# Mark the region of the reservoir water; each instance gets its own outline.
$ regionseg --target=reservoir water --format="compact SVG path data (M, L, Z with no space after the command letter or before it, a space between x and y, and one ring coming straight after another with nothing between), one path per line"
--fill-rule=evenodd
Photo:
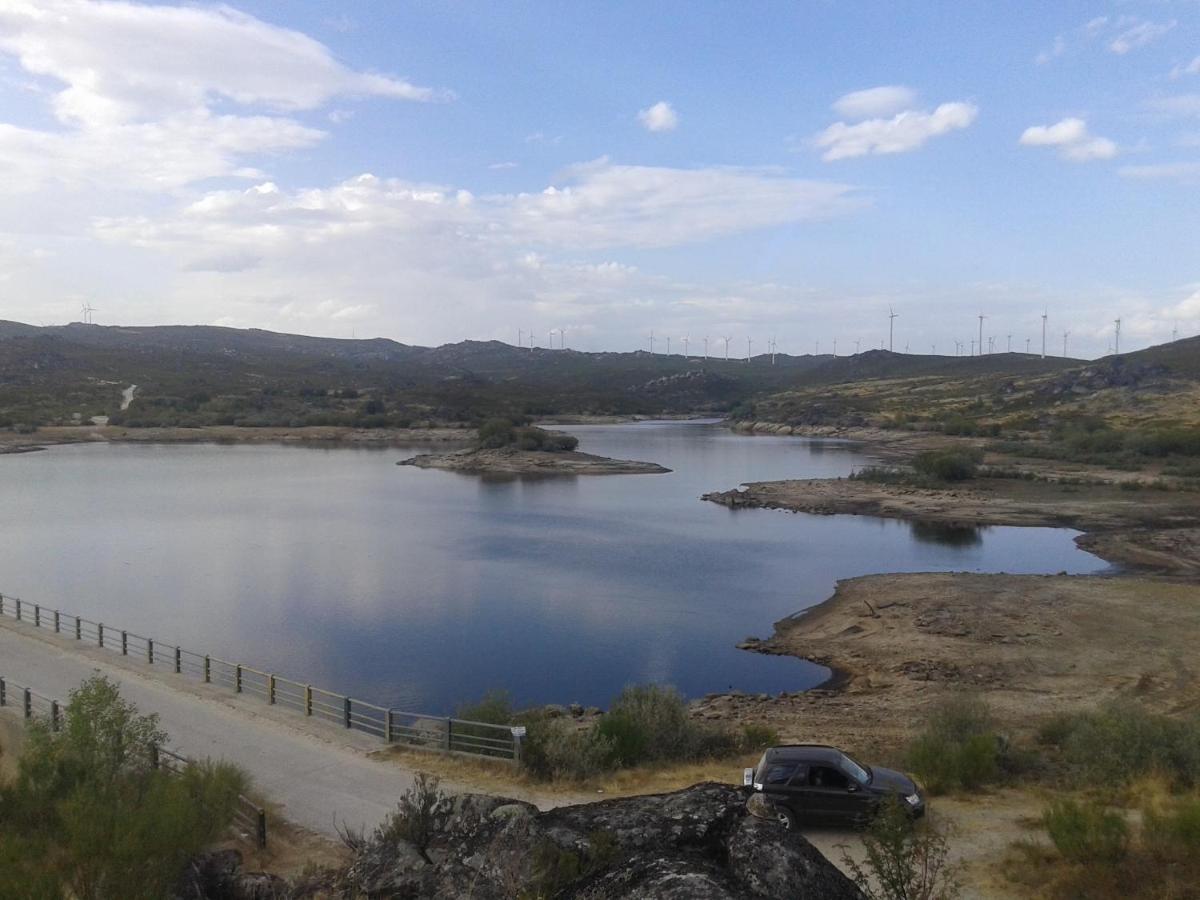
M508 690L517 704L577 702L602 706L627 682L673 683L689 696L730 688L767 693L813 687L828 675L819 665L735 650L744 636L769 636L773 622L828 598L838 578L887 571L1090 572L1105 568L1100 560L1075 548L1068 529L945 529L853 516L821 517L760 510L730 510L697 498L750 480L844 476L866 460L848 445L783 437L740 437L710 423L648 423L569 427L589 453L658 462L675 470L669 475L491 478L395 466L397 460L427 448L321 449L268 445L74 445L0 459L0 591L144 635L395 707L443 714L495 687Z

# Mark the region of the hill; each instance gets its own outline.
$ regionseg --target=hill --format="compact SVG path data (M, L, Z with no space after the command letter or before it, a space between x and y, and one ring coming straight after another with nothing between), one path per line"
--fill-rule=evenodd
M730 360L643 352L619 353L519 348L496 341L465 341L429 349L384 339L346 340L207 326L106 327L79 323L43 328L14 322L0 322L0 426L58 424L103 415L129 427L169 425L341 425L405 427L414 423L474 423L491 415L596 415L727 414L752 399L799 387L902 377L961 378L965 373L1024 374L1058 371L1067 362L1013 354L978 358L913 356L874 351L851 357L766 355ZM130 384L138 385L137 402L122 413L120 392Z

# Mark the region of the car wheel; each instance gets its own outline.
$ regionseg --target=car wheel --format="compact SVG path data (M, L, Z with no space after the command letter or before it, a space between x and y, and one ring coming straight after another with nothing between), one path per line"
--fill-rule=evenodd
M777 821L785 830L792 831L798 830L798 824L796 816L789 810L783 807L777 807L775 812Z

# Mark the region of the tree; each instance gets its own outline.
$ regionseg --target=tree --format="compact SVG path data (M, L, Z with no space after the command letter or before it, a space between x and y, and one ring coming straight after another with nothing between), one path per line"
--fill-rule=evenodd
M846 846L842 847L842 861L846 871L870 900L950 900L959 896L960 890L953 870L948 863L948 845L944 837L931 827L915 828L897 796L887 798L862 840L866 853L865 865L861 864L850 855Z

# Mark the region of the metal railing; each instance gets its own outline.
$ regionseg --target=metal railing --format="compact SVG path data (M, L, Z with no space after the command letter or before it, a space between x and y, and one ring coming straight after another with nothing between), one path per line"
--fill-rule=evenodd
M64 706L57 700L43 695L10 679L0 676L0 709L20 706L23 720L45 719L51 730L56 732L61 729L64 719ZM234 811L234 823L253 835L257 846L264 849L267 845L267 819L265 809L246 796L239 793ZM163 747L151 746L151 766L176 776L195 763L190 758Z
M520 762L523 729L383 707L264 671L164 642L0 593L0 617L7 617L160 668L238 693L258 698L271 705L279 706L347 729L367 733L389 744L400 744L414 748Z

